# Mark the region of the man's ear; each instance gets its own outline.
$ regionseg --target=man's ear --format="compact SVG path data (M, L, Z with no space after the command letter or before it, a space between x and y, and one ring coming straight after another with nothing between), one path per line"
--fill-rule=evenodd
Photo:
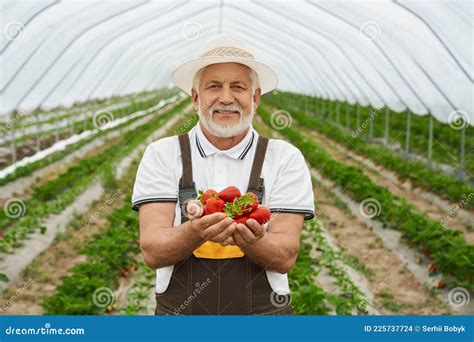
M259 106L261 94L261 88L257 88L254 93L253 98L254 104L255 102L255 107L257 108Z
M198 107L198 94L193 87L192 92L192 99L195 112L196 110L197 112L199 108Z

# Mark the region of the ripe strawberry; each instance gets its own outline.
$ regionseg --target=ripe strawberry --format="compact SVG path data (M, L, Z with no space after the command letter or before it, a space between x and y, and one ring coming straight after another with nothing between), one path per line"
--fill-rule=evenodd
M240 201L241 207L243 212L248 213L250 213L257 209L259 204L258 203L258 196L251 192L247 192L246 194L240 197Z
M439 281L436 285L436 288L441 289L442 289L446 286L444 282L443 281Z
M223 200L225 202L233 202L236 197L240 197L241 195L241 193L239 189L234 186L229 186L218 193L219 198Z
M270 211L267 207L263 206L260 206L254 211L249 214L249 219L255 219L259 224L263 224L269 221L271 216L271 212Z
M225 204L226 203L222 200L217 198L209 198L206 202L206 203L204 207L204 215L207 215L219 212L224 212Z
M433 263L431 263L428 265L428 269L429 273L432 273L437 271L437 265Z
M258 207L258 199L256 195L252 193L248 193L239 197L235 197L232 202L227 202L226 205L225 211L228 216L237 219L247 215Z
M197 200L201 201L202 205L206 204L207 200L210 198L218 198L218 192L212 189L209 189L205 191L205 192L201 190L198 191L198 195Z
M241 216L243 217L236 218L235 221L236 223L240 223L246 225L247 221L250 218L247 216Z

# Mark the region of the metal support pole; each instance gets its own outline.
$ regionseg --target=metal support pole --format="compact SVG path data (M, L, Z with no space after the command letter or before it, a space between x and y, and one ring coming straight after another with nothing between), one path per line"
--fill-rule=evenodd
M405 151L405 158L407 158L409 157L410 149L410 142L411 124L411 112L408 108L407 110L407 119L406 132Z
M385 114L385 127L384 136L386 144L390 143L389 142L389 125L390 115L390 111L388 107L386 107Z
M338 101L336 104L336 121L339 126L340 124L340 104L342 104Z
M433 116L431 115L429 115L429 137L428 154L429 166L432 167L432 155L433 137Z
M71 114L69 118L70 124L70 135L73 135L74 133L75 128L74 127L74 122L73 117Z
M350 106L349 102L346 102L346 127L349 131L350 127L349 116L350 115L349 110L350 112Z
M375 115L374 117L375 112L372 107L369 106L369 114L370 112L369 121L370 119L369 126L369 140L372 140L373 138L373 131L374 127L373 123L375 119Z
M465 131L467 124L463 124L463 126L461 130L461 143L460 158L459 177L461 180L465 180L465 175L466 175L464 166L465 154Z
M19 117L19 113L15 111L12 111L10 115L10 122L12 123L12 127L10 131L11 142L10 146L12 163L16 161L17 159L17 155L16 140L15 136L17 117Z
M357 128L360 127L360 116L361 112L360 114L361 108L360 106L357 102L356 107L357 105L356 112L356 126Z
M40 124L38 114L38 113L36 110L35 117L36 123L35 138L36 144L35 148L36 152L39 152L41 147L40 144L40 132L41 134L40 128Z

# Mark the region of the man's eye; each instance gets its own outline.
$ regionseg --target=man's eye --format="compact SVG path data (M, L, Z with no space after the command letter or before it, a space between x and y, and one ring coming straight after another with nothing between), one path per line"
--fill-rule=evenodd
M241 86L234 86L232 87L240 90L245 89Z
M217 88L220 86L218 85L211 85L210 88Z

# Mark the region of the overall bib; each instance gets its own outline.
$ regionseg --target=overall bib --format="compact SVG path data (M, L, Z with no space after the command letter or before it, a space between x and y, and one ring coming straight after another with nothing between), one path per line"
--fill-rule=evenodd
M200 257L199 248L191 255L174 266L170 282L165 292L156 295L155 315L292 315L292 308L290 304L291 295L279 295L273 291L268 281L265 269L255 264L235 246L222 247L209 241L205 243L217 250L231 249L240 251L227 258L212 258ZM192 174L192 166L190 144L188 134L179 135L183 169L183 174L179 184L179 202L181 210L181 219L183 224L188 219L184 215L184 208L188 200L197 196ZM263 180L260 176L268 142L267 138L259 136L248 185L248 191L256 193L260 204L263 198L264 188Z

